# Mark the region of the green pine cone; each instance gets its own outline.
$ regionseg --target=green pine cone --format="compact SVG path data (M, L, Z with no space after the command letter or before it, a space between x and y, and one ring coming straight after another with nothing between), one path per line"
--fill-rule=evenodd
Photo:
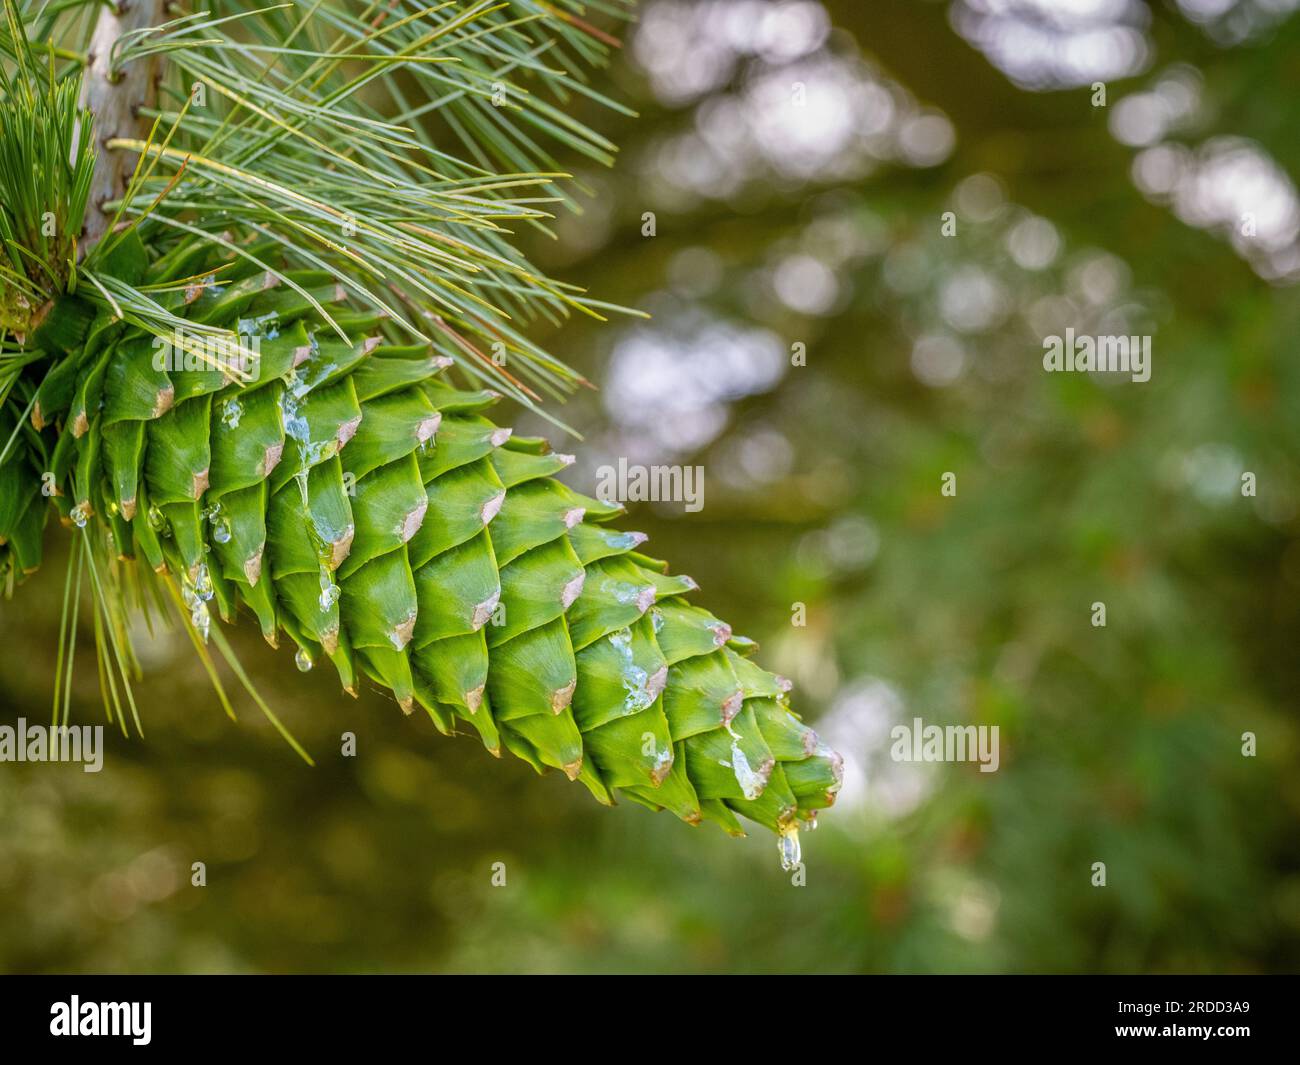
M753 643L685 598L697 585L638 551L645 535L606 527L624 508L579 494L553 478L573 460L485 418L496 393L459 390L439 375L450 361L381 339L379 317L349 310L342 289L322 272L255 273L239 258L219 274L161 292L160 303L194 326L237 330L242 348L208 344L194 331L190 350L168 350L143 332L67 296L48 310L30 343L49 350L32 364L38 387L20 453L0 467L0 574L27 575L39 563L48 492L66 525L104 527L116 556L176 577L195 630L206 638L212 606L228 622L242 603L274 646L285 631L296 645L300 669L327 658L353 695L363 673L389 690L407 713L421 705L444 734L467 722L494 755L504 747L539 769L558 768L609 805L617 794L695 824L706 818L739 835L738 813L781 833L785 860L797 861L797 825L834 801L841 762L786 706L788 683L752 663ZM193 251L148 261L134 234L114 252L113 269L133 283L159 286L199 275ZM313 301L325 307L353 341L316 328Z

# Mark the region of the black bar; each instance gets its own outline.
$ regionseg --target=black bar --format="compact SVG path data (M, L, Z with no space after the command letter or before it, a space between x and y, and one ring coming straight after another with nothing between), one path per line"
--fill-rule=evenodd
M406 1043L451 1054L458 1045L503 1055L515 1047L534 1055L605 1044L652 1047L682 1037L696 1057L703 1042L735 1054L773 1056L794 1060L822 1044L861 1050L856 1056L949 1048L989 1052L1131 1048L1139 1052L1204 1050L1218 1057L1278 1051L1293 1043L1298 983L1291 977L1030 977L872 977L817 980L800 987L789 976L707 987L708 977L658 979L659 987L631 987L614 977L533 979L450 976L46 976L0 979L0 1018L6 1051L78 1049L94 1052L115 1044L133 1052L279 1050L345 1052ZM66 1029L76 995L79 1034L95 1024L126 1035L52 1034L51 1026Z

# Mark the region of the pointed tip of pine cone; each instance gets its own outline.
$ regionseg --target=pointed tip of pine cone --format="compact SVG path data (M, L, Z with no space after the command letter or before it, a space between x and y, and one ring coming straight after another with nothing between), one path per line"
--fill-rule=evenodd
M586 572L580 572L564 586L561 596L561 607L566 611L580 595L585 584Z
M417 618L417 614L413 612L391 630L389 638L395 650L402 651L406 646L412 637Z
M120 512L123 519L128 522L132 521L136 513L137 507L137 502L135 497L120 501Z
M39 433L47 424L39 402L35 402L33 406L31 414L31 421L33 426Z
M490 443L495 447L499 447L505 444L511 437L514 429L502 427L495 430L489 437Z
M480 518L485 525L490 523L499 513L504 503L506 496L506 492L502 491L484 503L480 511Z
M652 786L656 788L660 787L667 778L671 771L673 766L673 759L671 754L668 759L654 768L649 775Z
M330 549L328 561L328 568L332 571L337 569L350 553L355 534L355 529L354 525L349 525L339 537L328 545Z
M401 542L405 543L410 541L422 526L428 505L428 499L425 495L419 502L405 517L398 532Z
M474 607L471 622L473 631L478 631L489 621L500 600L500 589L491 596ZM478 689L481 698L482 688ZM470 707L472 713L474 708Z
M168 411L173 405L175 397L174 388L170 383L157 391L154 406L151 413L152 418L157 418Z
M723 702L721 707L724 725L730 723L741 710L743 708L744 698L743 691L737 690L726 698Z
M669 670L667 665L664 665L648 678L646 685L646 691L652 701L657 698L665 689Z
M339 628L333 627L320 632L320 638L321 646L327 655L332 655L337 652L339 645Z
M279 636L278 631L263 631L264 638L270 647L278 650L279 646Z
M656 596L656 591L653 585L648 585L639 591L635 601L635 604L640 614L645 614L655 602Z
M583 764L583 760L581 756L578 759L563 766L563 771L568 779L572 781L576 780L579 776L582 770Z
M410 715L414 709L414 700L412 696L408 695L397 699L399 705L405 714Z
M441 412L435 411L433 415L420 421L416 428L415 436L418 443L422 445L426 443L435 436L436 432L440 425L442 418Z
M209 470L206 468L193 475L191 490L193 499L197 500L201 499L203 494L209 487Z
M566 529L572 529L582 522L586 512L584 508L579 507L571 509L565 513L563 519Z
M362 418L359 415L340 424L336 437L338 446L341 450L355 435L360 426Z
M260 579L262 573L263 553L263 548L259 547L255 553L244 561L242 569L250 587L255 587Z
M711 627L714 633L715 647L723 647L732 638L732 630L730 626L724 622L719 622Z
M830 760L834 783L828 794L833 794L838 793L843 782L844 772L844 758L837 752L831 749L826 757Z
M89 422L85 410L80 410L74 417L70 426L73 437L78 439L88 431L89 427Z
M484 692L484 686L480 685L477 687L464 693L465 705L471 714L476 713L482 703ZM499 747L496 755L499 757Z
M553 692L550 701L552 713L559 714L570 705L576 688L576 679Z
M292 366L295 368L308 360L312 354L312 346L309 344L300 346L294 349Z
M378 336L365 338L362 344L362 351L363 355L368 355L376 349L382 342L382 338Z
M267 446L256 471L260 478L266 478L278 466L283 454L283 443L275 443Z

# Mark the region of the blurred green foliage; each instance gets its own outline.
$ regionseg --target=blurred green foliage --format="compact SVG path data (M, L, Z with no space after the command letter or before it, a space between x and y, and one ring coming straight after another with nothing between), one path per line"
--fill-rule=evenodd
M709 128L707 103L795 69L749 54L703 88L659 83L644 39L613 75L643 117L583 114L625 149L613 173L582 173L594 193L587 210L531 249L544 267L611 300L652 310L649 325L569 323L541 339L607 387L564 411L589 437L575 480L677 423L679 460L703 464L709 483L703 512L638 505L626 525L651 533L653 551L702 583L701 602L763 643L763 662L795 679L794 703L850 759L849 785L804 845L808 885L792 887L766 834L738 842L633 808L599 809L576 787L450 739L369 692L355 703L242 632L243 660L319 765L302 766L245 699L238 725L226 720L179 634L148 643L144 740L112 735L102 774L66 767L0 765L0 968L10 971L1294 971L1300 964L1300 790L1296 709L1300 604L1300 299L1295 288L1261 279L1251 252L1139 190L1141 150L1115 138L1114 108L1174 70L1198 86L1196 115L1165 141L1194 150L1223 135L1246 139L1287 174L1300 174L1300 17L1229 48L1164 4L1149 6L1149 62L1094 108L1088 86L1037 93L1018 88L952 28L947 3L835 0L821 54L860 58L875 77L951 123L952 146L936 160L896 159L874 142L857 168L784 166L779 137L725 195L683 185L679 139ZM62 576L58 554L0 613L3 718L47 719ZM1042 336L1120 322L1155 337L1152 381L1112 383L1041 371ZM1001 769L891 762L889 727L912 719L1000 726ZM609 387L643 372L693 373L688 399L715 384L716 404L660 411L664 390ZM780 373L723 380L719 342L780 353ZM76 721L100 720L93 660L82 655L75 684ZM815 99L820 69L806 54L797 69ZM357 733L357 758L337 754L345 730ZM193 861L207 863L207 887L189 886ZM1256 473L1258 495L1240 495L1241 472ZM807 366L786 366L794 343L806 345ZM1242 733L1257 735L1258 755L1242 757ZM1093 603L1106 603L1107 627L1091 625ZM955 498L938 491L947 471L958 476ZM656 212L656 236L642 236L643 212ZM956 236L941 235L943 212L957 217ZM791 625L793 603L806 605L807 625ZM1107 887L1090 882L1097 861L1106 863Z

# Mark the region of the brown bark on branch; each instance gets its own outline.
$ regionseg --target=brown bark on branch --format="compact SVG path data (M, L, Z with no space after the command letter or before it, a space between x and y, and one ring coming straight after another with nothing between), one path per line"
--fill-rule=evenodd
M114 138L134 138L140 135L140 108L154 105L160 68L158 57L153 55L131 62L115 73L111 69L112 47L125 33L163 23L163 0L122 0L115 6L107 6L101 11L90 42L80 99L82 106L90 109L93 118L97 155L90 188L80 250L82 258L104 234L111 220L104 207L124 194L126 181L135 164L135 154L108 150L107 143Z

